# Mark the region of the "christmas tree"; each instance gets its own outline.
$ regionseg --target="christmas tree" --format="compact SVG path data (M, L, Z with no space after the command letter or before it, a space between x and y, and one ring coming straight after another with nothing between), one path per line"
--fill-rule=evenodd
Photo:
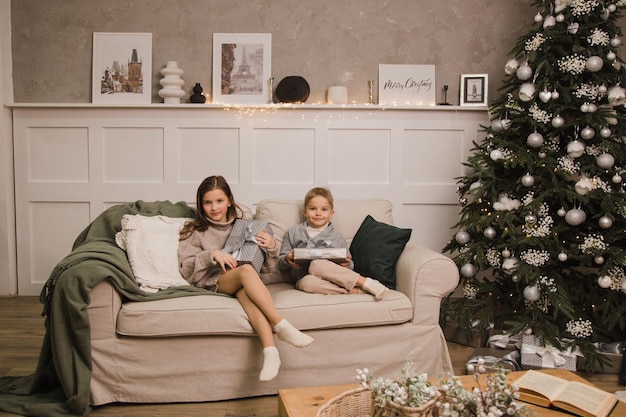
M463 297L449 298L444 302L442 319L452 318L465 328L495 325L513 333L532 332L544 342L560 348L578 348L592 367L598 358L595 342L626 341L626 182L626 115L625 68L618 54L622 33L617 23L626 0L538 0L532 4L539 9L531 30L516 43L504 68L502 95L489 106L490 126L486 127L486 137L475 145L466 163L466 176L458 179L461 212L455 235L443 250L451 253L460 270Z

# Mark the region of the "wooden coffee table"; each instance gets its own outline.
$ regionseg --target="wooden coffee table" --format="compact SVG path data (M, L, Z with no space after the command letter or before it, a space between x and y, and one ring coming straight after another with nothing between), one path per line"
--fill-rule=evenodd
M359 384L344 384L346 385L323 386L303 388L285 389L278 391L278 405L279 417L315 417L318 409L330 400L346 391L357 388ZM571 416L571 414L564 413L551 409L540 407L533 405L528 406L536 412L538 416L547 417L560 417ZM556 369L541 370L569 380L587 381L570 371ZM626 417L626 404L620 401L609 416L614 417ZM459 376L465 388L470 390L474 385L474 381L471 375ZM519 372L511 372L508 376L508 381L513 382L522 375L524 371Z

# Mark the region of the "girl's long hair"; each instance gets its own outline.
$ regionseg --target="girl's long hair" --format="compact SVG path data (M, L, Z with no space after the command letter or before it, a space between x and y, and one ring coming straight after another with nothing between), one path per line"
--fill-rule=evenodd
M221 176L211 176L204 179L198 188L196 196L196 216L195 221L186 223L180 233L180 240L188 239L195 230L204 231L208 229L210 222L204 213L203 208L202 201L206 193L217 189L222 190L230 202L227 214L228 219L243 217L243 211L235 202L234 197L226 180Z

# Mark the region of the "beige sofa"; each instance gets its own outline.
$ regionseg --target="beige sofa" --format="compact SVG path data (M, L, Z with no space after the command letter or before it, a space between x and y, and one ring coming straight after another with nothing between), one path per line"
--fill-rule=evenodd
M282 388L351 383L356 368L367 367L377 375L395 376L411 354L417 371L437 375L452 371L449 354L439 323L440 300L454 289L458 281L458 269L450 259L430 249L409 243L396 264L397 286L384 300L376 302L370 294L326 296L301 292L295 289L289 278L277 271L262 275L282 316L316 340L307 348L297 348L277 340L282 362L279 376L270 382L260 382L258 378L262 361L260 344L237 299L229 297L202 295L143 302L125 302L108 281L101 282L91 291L88 315L90 323L92 376L90 389L92 405L114 402L190 402L220 400L274 394ZM392 224L392 206L386 199L336 201L334 224L350 242L367 213L380 222ZM286 229L301 221L301 201L265 200L258 204L254 217L268 220L280 245Z

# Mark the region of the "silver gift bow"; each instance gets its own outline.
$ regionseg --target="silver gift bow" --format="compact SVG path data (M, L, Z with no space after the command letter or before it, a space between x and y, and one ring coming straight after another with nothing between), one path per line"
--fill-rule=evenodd
M252 230L252 221L238 220L239 221L245 221L244 229L240 239L230 245L225 246L223 250L231 255L237 259L239 258L240 252L245 242L252 243L259 245L255 237L256 233ZM265 257L267 256L267 250L263 247L259 246L259 249L261 249Z
M551 360L554 367L559 367L565 365L566 360L563 356L573 357L582 355L578 350L572 351L570 347L566 351L562 351L557 348L553 346L548 344L545 346L536 346L525 344L523 344L521 350L522 354L536 354L542 357L542 361L547 358ZM544 365L549 366L549 363Z
M513 335L513 336L506 334L502 334L500 335L494 335L488 338L488 342L489 344L493 342L494 346L501 348L506 348L511 342L517 349L521 348L522 341L520 335Z
M493 356L478 356L470 358L467 364L478 365L478 359L482 358L485 366L491 367L499 363L504 365L509 364L513 371L517 371L521 370L520 362L520 352L516 350L510 352L506 354L500 358Z

